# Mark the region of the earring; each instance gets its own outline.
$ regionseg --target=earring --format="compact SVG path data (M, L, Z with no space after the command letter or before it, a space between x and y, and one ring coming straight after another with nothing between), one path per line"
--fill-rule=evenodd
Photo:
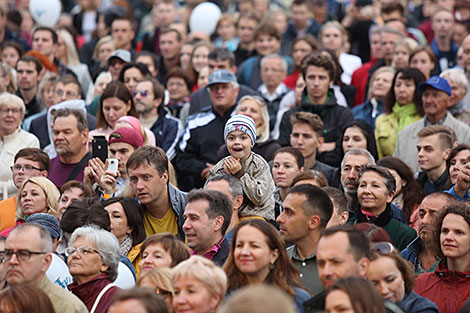
M273 270L275 267L274 262L272 263L270 263L269 268L271 270Z

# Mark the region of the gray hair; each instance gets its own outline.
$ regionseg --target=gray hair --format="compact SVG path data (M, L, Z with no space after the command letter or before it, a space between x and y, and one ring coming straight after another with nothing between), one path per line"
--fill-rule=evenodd
M453 69L448 69L444 71L440 74L440 77L444 78L449 81L451 81L458 84L464 89L465 93L465 95L468 91L468 86L469 82L465 74L465 72L461 69L455 68L451 68Z
M345 153L345 154L341 162L341 170L343 169L344 165L344 160L350 155L360 155L364 156L368 158L368 162L367 165L375 165L375 160L371 153L367 150L362 148L354 148Z
M53 119L53 123L55 123L58 118L63 117L67 117L71 115L72 115L76 118L77 122L77 128L81 134L84 130L88 128L87 117L82 110L78 109L61 108L57 110Z
M82 227L76 229L73 233L70 242L71 246L78 238L82 237L91 240L94 244L99 253L102 258L103 263L109 267L106 271L110 280L113 281L117 278L119 262L120 262L120 252L118 240L117 241L116 237L109 232L105 230L101 229L94 225L91 225Z
M15 95L6 92L1 94L0 95L0 107L2 106L9 105L13 107L17 108L21 110L22 114L24 114L26 109L24 102L21 98Z
M388 27L382 27L380 30L381 36L384 33L389 33L397 35L399 35L401 39L404 37L402 33L395 29Z
M281 55L275 54L270 54L263 57L260 62L261 67L263 67L263 64L267 61L265 60L273 59L277 59L281 61L282 69L283 67L284 72L287 72L288 70L288 65L286 61Z
M204 187L206 187L209 182L226 181L228 184L228 190L232 197L232 200L236 198L238 196L243 196L243 186L240 180L237 178L235 176L223 173L224 174L218 174L208 179L205 184Z
M20 234L25 233L23 232L27 229L36 229L39 233L39 239L40 239L43 251L48 252L52 252L53 246L52 239L50 234L44 227L37 223L25 223L15 227L10 234L18 232Z

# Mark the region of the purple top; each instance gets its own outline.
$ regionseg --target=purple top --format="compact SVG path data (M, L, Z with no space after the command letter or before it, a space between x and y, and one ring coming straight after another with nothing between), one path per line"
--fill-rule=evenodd
M49 173L48 178L55 184L58 189L63 185L70 174L78 163L70 164L66 164L60 161L60 157L58 156L51 160ZM74 179L83 182L84 174L84 169L82 169Z

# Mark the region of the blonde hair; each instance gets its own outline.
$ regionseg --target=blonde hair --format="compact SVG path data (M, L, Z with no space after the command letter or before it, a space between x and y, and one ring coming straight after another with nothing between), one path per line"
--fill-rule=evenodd
M321 27L321 28L318 34L318 38L320 42L320 43L323 47L322 38L323 36L325 31L330 28L334 28L340 31L341 35L341 50L347 39L347 34L345 29L339 22L335 21L331 21L326 23Z
M32 177L24 181L21 186L18 192L18 202L15 216L16 220L20 220L24 218L24 214L22 210L21 203L21 196L23 191L25 187L28 183L33 183L40 187L43 191L45 193L47 205L47 209L45 213L50 214L58 218L58 205L60 194L59 190L57 188L50 180L46 178L41 176Z
M16 78L11 67L6 63L2 62L0 62L0 69L2 70L3 74L2 76L8 76L10 80L10 81L7 87L7 92L11 94L13 94L15 93L17 89Z
M176 281L182 278L190 277L200 281L212 296L219 296L220 300L219 303L223 300L227 287L227 276L223 270L211 261L201 256L194 255L175 266L172 270L172 282L174 287Z
M151 271L145 272L138 278L136 282L136 286L141 286L143 280L148 279L153 284L155 288L159 288L171 292L172 295L174 295L174 291L171 278L171 269L167 267L159 267L161 268L156 268Z
M242 103L249 100L257 103L259 107L261 115L264 121L262 125L256 129L256 138L257 136L256 143L262 143L268 140L270 135L269 124L270 126L270 120L268 111L266 103L259 97L247 95L242 97L239 101L234 113L238 114Z
M388 72L392 73L392 75L395 75L395 71L393 67L389 66L382 66L373 73L369 82L368 96L369 100L371 98L374 91L374 90L372 87L373 83L377 76L381 74L381 73Z
M1 94L0 95L0 107L2 106L9 105L14 107L20 109L23 115L24 115L26 109L25 106L24 101L19 97L13 94L7 93L3 93Z
M58 29L60 30L56 30L57 36L61 38L63 41L66 48L67 65L73 66L77 66L81 64L79 60L77 49L74 42L73 38L69 32L63 29Z
M115 43L114 41L110 35L107 36L103 37L97 42L97 43L93 52L93 54L92 58L96 60L98 60L98 56L99 48L104 44L112 42L115 47Z

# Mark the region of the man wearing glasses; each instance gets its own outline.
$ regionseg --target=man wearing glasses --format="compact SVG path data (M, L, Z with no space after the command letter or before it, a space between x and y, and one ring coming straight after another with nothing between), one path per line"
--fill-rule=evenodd
M23 283L34 284L46 293L51 301L56 312L88 312L86 306L73 294L51 282L45 274L51 263L52 259L52 241L49 232L41 226L34 224L22 224L13 229L6 241L5 250L1 253L6 271L6 281L11 285Z
M32 177L39 176L47 177L50 164L49 158L45 152L37 148L25 148L18 151L14 158L14 165L10 167L14 186L19 189L23 181ZM0 231L15 225L15 214L17 203L16 195L13 196L0 202Z
M174 157L176 144L182 133L183 129L181 122L176 118L172 116L164 109L165 105L162 105L164 97L164 88L155 78L145 77L136 87L134 93L134 98L136 110L138 111L140 121L143 127L151 130L155 136L155 143L165 151L171 161Z

